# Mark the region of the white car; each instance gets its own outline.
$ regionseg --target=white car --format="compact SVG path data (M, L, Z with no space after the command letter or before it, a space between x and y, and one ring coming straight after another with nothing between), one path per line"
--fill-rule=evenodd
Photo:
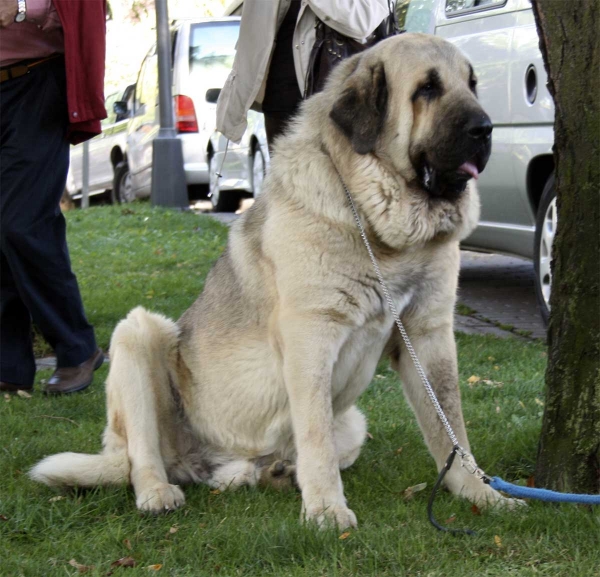
M102 133L89 141L89 194L94 195L110 193L110 199L114 202L127 201L120 197L126 186L123 182L122 171L120 167L126 155L126 145L127 125L130 113L126 103L131 100L135 86L130 84L122 93L113 93L106 98L105 105L108 117L102 121ZM66 187L71 198L75 200L81 198L83 183L83 143L71 147L70 154L70 164Z
M250 109L247 115L248 126L239 144L229 141L218 131L214 132L209 145L209 197L215 211L220 212L234 212L238 207L242 196L256 197L260 194L264 177L270 161L263 114ZM210 91L211 95L206 98L216 102L218 91Z
M530 0L398 0L400 27L409 32L425 32L440 36L456 44L473 64L478 80L477 90L480 101L494 123L491 157L478 182L481 201L481 219L478 227L463 244L465 248L509 254L533 259L536 273L536 290L542 316L548 318L551 280L550 269L551 253L557 218L554 185L553 131L554 105L546 86L547 80Z
M191 194L206 194L208 190L209 172L210 140L216 124L216 105L206 101L207 89L222 87L232 66L239 29L240 17L219 18L205 18L176 21L171 30L173 60L172 83L177 134L182 143L186 183ZM158 72L156 50L153 46L142 63L137 80L133 106L133 114L127 129L127 166L132 198L143 198L151 196L151 188L153 141L159 130Z

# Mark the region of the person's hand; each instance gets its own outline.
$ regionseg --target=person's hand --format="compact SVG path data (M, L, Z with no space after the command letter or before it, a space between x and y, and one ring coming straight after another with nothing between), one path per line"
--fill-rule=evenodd
M0 0L0 29L5 28L14 23L14 19L18 11L17 0Z

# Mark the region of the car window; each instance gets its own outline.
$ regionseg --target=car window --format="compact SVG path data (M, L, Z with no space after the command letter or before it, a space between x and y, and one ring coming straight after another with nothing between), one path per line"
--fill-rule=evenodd
M154 116L154 110L158 102L158 68L157 57L154 51L148 55L144 61L136 87L136 93L135 112L136 116L141 115L145 115Z
M507 0L446 0L446 5L445 9L446 15L450 17L453 16L475 11L499 7L505 5Z
M190 67L190 79L195 90L205 91L210 88L218 88L222 87L232 67L235 54L235 47L239 32L239 20L210 22L193 24L190 31L189 63Z
M398 23L401 30L408 32L412 32L433 33L434 27L434 16L435 10L438 0L398 0L396 8Z

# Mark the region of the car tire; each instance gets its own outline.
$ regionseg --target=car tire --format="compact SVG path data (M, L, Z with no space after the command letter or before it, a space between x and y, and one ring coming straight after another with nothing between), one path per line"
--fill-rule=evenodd
M256 144L251 159L251 171L250 169L251 178L252 192L255 199L258 196L262 190L262 186L265 175L265 162L264 155L260 147L260 145Z
M218 172L214 155L209 160L209 195L213 210L213 212L234 212L239 208L240 197L239 193L235 191L227 191L221 192L219 182Z
M556 232L557 216L555 181L555 177L553 173L547 181L542 194L538 210L536 222L534 252L535 286L538 303L543 321L547 325L550 313L550 297L552 278L551 264L552 258L552 246Z
M113 186L111 194L111 200L113 204L128 203L136 199L133 190L127 161L122 161L116 165L114 171Z

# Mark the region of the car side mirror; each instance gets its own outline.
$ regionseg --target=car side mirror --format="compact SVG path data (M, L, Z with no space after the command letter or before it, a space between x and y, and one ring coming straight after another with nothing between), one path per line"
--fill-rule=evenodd
M113 105L113 110L117 115L118 116L126 117L128 114L128 106L126 101L116 101Z
M220 88L212 88L207 90L205 98L207 102L214 104L217 103L221 90Z

